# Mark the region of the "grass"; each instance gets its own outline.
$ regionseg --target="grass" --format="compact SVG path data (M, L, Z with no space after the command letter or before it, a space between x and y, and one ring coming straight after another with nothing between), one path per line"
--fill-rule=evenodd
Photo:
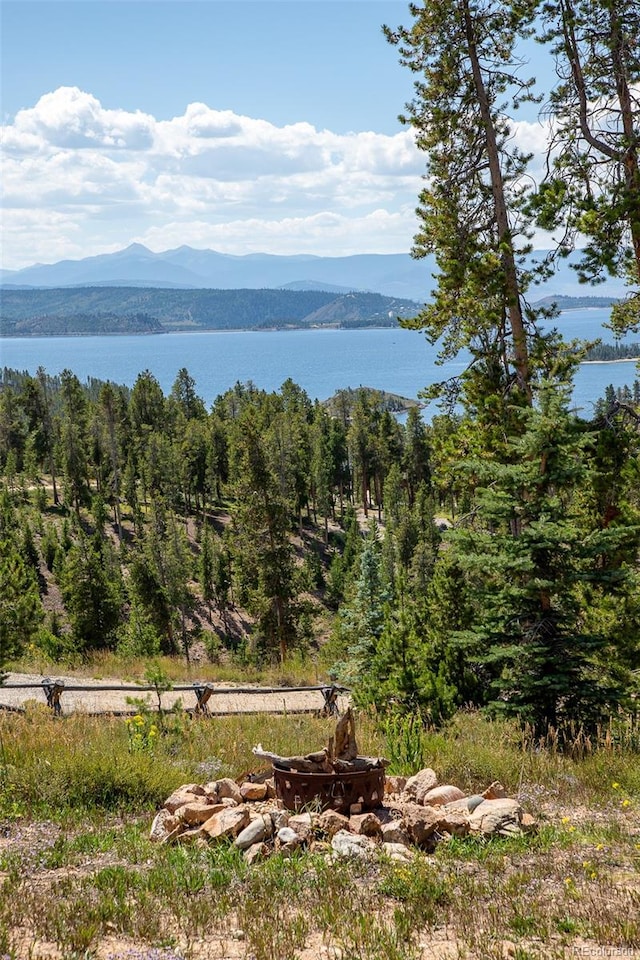
M173 788L184 782L239 775L256 767L250 747L260 741L278 753L307 752L325 742L334 724L311 717L233 717L202 720L170 715L156 743L132 753L125 721L77 716L56 720L43 708L22 715L0 714L0 957L20 960L59 957L69 960L196 960L217 956L271 960L310 960L321 955L349 960L422 960L429 945L440 944L442 957L522 960L595 956L630 957L640 955L640 763L625 728L606 730L587 747L577 737L572 759L551 737L543 745L523 736L515 725L461 713L444 732L424 734L419 749L441 778L474 793L498 778L540 819L539 832L513 839L455 839L439 844L434 855L420 854L410 867L385 860L334 863L313 851L287 859L278 855L249 869L236 848L222 844L202 849L152 846L147 835L153 813ZM361 717L358 731L362 753L394 753L371 717Z
M196 680L244 685L257 684L271 686L313 686L330 682L327 671L329 664L324 663L320 655L318 660L294 651L284 667L278 662L255 665L228 657L218 664L204 659L193 660L189 663L176 656L161 656L156 659L157 666L172 683L190 683ZM34 648L27 652L21 659L12 661L7 669L15 672L42 675L72 673L75 678L112 679L144 683L149 664L148 658L138 657L125 657L113 651L89 651L81 656L71 657L68 662L52 661Z

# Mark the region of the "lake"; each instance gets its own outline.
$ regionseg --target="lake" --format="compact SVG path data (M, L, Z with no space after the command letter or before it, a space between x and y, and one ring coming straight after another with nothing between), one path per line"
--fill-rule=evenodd
M341 388L369 386L413 398L427 385L462 371L464 360L438 367L435 350L420 332L395 328L371 328L360 330L307 330L260 332L212 332L176 333L153 336L116 336L29 338L0 338L0 365L34 373L40 364L53 376L68 367L83 381L91 377L132 386L140 372L148 369L168 393L180 368L185 367L196 382L197 391L207 405L235 383L251 381L267 391L277 390L289 376L313 398L325 399ZM635 361L583 364L575 379L574 403L588 415L593 403L602 396L607 385L630 385L637 375ZM564 311L555 323L567 339L578 337L614 342L612 334L601 327L610 314L608 308Z

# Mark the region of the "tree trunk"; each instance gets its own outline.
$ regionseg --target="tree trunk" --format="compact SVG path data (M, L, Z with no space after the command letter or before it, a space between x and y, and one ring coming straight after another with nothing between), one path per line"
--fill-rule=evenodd
M530 404L532 403L528 349L514 252L509 221L495 127L492 117L481 65L479 60L473 23L468 0L463 0L464 23L468 50L479 108L485 129L487 154L493 197L500 253L505 278L508 314L513 344L515 366L518 385Z

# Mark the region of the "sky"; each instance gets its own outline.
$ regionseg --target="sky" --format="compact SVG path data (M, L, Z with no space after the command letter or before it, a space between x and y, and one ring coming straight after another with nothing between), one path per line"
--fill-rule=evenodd
M136 241L157 252L185 245L239 255L258 252L331 256L409 252L417 226L415 210L425 162L398 116L411 96L413 79L383 35L381 25L409 24L408 3L398 0L5 0L0 0L2 152L1 263L8 269L117 251ZM547 134L535 115L524 115L513 130L518 144L541 157Z

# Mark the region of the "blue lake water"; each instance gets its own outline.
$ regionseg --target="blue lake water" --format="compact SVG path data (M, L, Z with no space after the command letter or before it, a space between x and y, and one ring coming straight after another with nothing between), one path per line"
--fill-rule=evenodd
M266 391L277 390L289 376L313 398L325 399L341 388L368 386L415 398L425 386L463 370L464 360L438 367L435 348L428 344L422 332L393 328L357 330L311 330L264 332L201 332L144 336L24 338L0 338L0 365L34 373L40 365L52 376L68 367L83 381L90 377L132 386L140 372L148 369L168 393L180 368L185 367L196 381L197 391L207 405L236 382L252 381ZM630 385L638 374L634 361L582 365L575 379L574 403L588 415L593 403L602 396L607 385ZM555 323L567 339L578 337L613 342L613 335L601 327L609 315L608 309L566 310ZM638 340L638 336L630 335L628 341Z

